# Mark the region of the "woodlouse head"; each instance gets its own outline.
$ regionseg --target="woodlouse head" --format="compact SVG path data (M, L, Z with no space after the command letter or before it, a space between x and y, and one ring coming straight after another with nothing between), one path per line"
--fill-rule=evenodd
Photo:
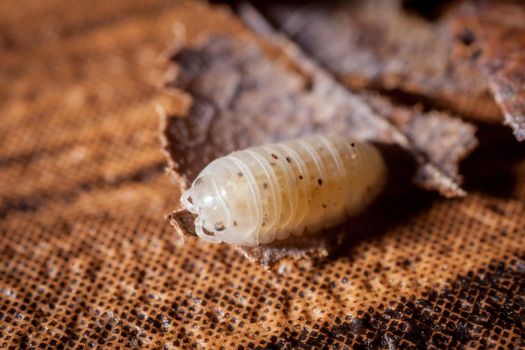
M216 235L215 231L224 231L215 229L224 227L223 220L229 216L229 211L224 202L219 194L212 177L208 176L199 176L194 182L189 190L182 194L181 199L181 204L188 210L198 216L195 222L196 230L197 234L203 239L214 242L221 242L220 238ZM221 223L219 225L214 223Z
M189 211L197 215L195 222L195 231L200 238L212 242L223 242L242 245L258 245L257 228L257 211L254 205L255 200L250 195L250 182L247 176L238 176L242 169L236 168L235 164L224 157L209 164L199 175L192 185L181 197L181 204Z

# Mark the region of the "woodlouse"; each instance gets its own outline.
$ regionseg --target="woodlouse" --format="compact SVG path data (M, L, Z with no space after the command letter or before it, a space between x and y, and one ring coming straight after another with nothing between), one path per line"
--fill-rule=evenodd
M213 161L201 172L188 191L182 194L181 203L189 211L196 214L195 227L199 237L212 242L225 242L239 245L252 246L271 242L275 239L283 239L292 234L301 236L306 232L316 232L341 223L346 217L357 215L369 205L382 190L386 176L385 164L378 150L370 144L338 137L315 135L300 139L250 148L234 152Z

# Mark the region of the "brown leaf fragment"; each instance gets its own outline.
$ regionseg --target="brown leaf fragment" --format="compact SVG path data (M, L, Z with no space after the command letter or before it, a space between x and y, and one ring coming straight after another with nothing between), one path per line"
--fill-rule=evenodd
M168 215L167 219L168 219L177 232L182 238L185 236L192 236L196 237L197 235L195 231L194 221L196 216L190 212L184 209L178 209Z
M292 43L284 39L260 35L257 39L244 33L242 37L238 33L228 35L208 35L174 52L171 59L178 73L168 84L168 90L184 91L191 100L184 108L161 112L161 139L171 170L183 188L187 188L202 169L211 161L235 150L270 142L295 138L305 134L324 133L356 138L393 146L400 152L408 154L417 164L415 181L422 187L437 190L445 196L462 196L464 192L459 185L459 176L454 172L457 165L444 166L432 160L447 162L457 160L444 154L450 143L459 145L463 142L463 156L476 144L473 127L463 123L464 129L456 136L462 139L438 138L436 147L430 149L435 155L428 155L425 142L417 140L416 135L427 127L426 114L402 109L409 117L403 122L394 118L403 114L381 97L373 97L383 101L382 109L369 107L368 97L353 94L336 82L332 77L310 60ZM268 266L285 257L298 258L305 256L325 256L336 241L337 234L330 233L307 238L294 238L255 248L239 248L249 259ZM171 221L182 234L192 234L191 214L177 211L170 216ZM452 118L443 117L438 124L448 124ZM174 98L180 98L180 93L170 95ZM393 168L404 166L394 163ZM422 119L416 123L412 117ZM460 159L459 150L454 152Z
M407 95L412 100L423 101L432 106L448 109L472 119L495 122L501 120L501 112L491 96L486 82L476 69L468 65L458 65L453 63L454 35L451 18L452 9L445 9L443 16L431 21L404 9L400 0L361 0L349 2L303 2L267 3L260 7L281 32L283 32L340 80L353 89L372 89L390 93Z
M456 29L459 34L470 39L466 42L459 42L459 50L472 66L479 68L485 76L496 101L504 112L505 122L512 128L517 139L521 141L525 140L525 6L523 2L500 1L496 2L475 2L465 6L456 18Z

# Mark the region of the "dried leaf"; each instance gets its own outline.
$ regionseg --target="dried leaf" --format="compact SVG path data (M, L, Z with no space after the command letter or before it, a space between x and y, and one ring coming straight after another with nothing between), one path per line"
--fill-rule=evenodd
M341 86L328 74L302 54L293 44L281 38L267 37L266 44L252 38L233 35L207 36L194 45L181 48L170 57L179 72L167 86L185 91L191 98L191 107L163 114L162 141L172 170L185 188L211 160L235 150L269 142L293 138L310 133L326 133L358 138L393 146L411 156L418 164L415 178L419 185L439 191L446 196L459 196L465 194L459 186L459 177L455 171L458 164L444 165L456 161L476 144L473 127L443 115L438 116L436 136L444 130L457 130L447 137L427 138L434 143L433 147L416 137L432 131L426 114L395 107L381 97L359 96L351 93ZM269 266L285 256L295 258L307 255L325 256L328 252L329 242L338 241L333 234L310 239L291 239L268 246L253 248L241 248L247 257ZM179 212L170 218L181 232L191 233L187 214ZM449 146L458 147L450 158L445 156ZM381 101L373 110L368 103L373 99ZM395 118L403 113L408 113L405 123ZM392 171L397 167L404 168L404 164L393 164ZM263 47L269 43L273 50Z
M496 101L503 110L506 123L511 126L517 139L521 141L525 140L525 3L499 1L498 2L476 3L470 6L466 6L456 19L456 29L461 37L469 39L460 42L463 54L473 66L478 67L486 77Z

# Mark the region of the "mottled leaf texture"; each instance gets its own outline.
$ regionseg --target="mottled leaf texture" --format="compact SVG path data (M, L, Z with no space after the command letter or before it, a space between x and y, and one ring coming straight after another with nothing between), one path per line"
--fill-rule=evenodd
M454 64L454 35L453 24L454 7L445 8L443 16L431 21L403 8L401 0L358 0L360 1L266 3L260 8L277 27L348 86L355 89L369 88L392 93L434 106L452 110L468 118L492 122L501 120L501 113L489 92L485 79L473 66Z
M459 184L461 180L457 170L457 162L476 145L473 127L441 113L425 113L394 106L381 96L354 95L334 81L332 77L301 53L299 49L283 38L266 32L264 42L272 48L265 51L255 40L247 41L234 36L216 36L204 38L196 45L179 49L172 57L177 71L176 77L167 84L171 87L182 90L191 97L191 107L182 115L165 115L162 136L164 147L174 174L186 188L200 171L212 160L235 150L269 142L293 138L310 133L325 133L358 138L396 147L413 158L417 164L414 177L417 184L428 189L434 189L449 197L465 195ZM265 248L245 250L246 254L261 256L265 255L254 250ZM406 165L392 164L392 173ZM179 215L174 215L171 222L177 224Z
M478 2L464 6L463 10L457 18L456 28L459 37L464 39L458 43L463 46L459 50L469 54L466 58L475 66L479 67L488 80L490 88L497 102L501 107L504 113L506 123L511 126L517 139L521 141L525 140L525 2L497 1L499 2Z

